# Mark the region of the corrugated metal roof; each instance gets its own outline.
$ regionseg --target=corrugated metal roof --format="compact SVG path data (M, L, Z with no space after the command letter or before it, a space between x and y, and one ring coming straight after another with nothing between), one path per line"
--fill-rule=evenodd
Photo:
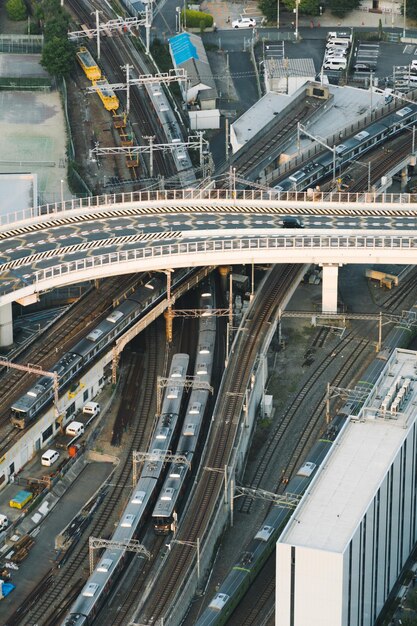
M176 65L178 66L187 61L191 59L199 60L199 55L196 46L192 43L191 38L189 33L182 33L178 35L169 39L169 43L171 48L171 52L174 59Z

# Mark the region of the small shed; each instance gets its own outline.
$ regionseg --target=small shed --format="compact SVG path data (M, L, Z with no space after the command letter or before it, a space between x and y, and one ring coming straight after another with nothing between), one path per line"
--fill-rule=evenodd
M184 32L169 39L169 46L174 68L183 68L187 73L187 79L186 83L180 83L180 87L182 91L184 100L187 104L198 103L201 110L216 109L217 90L208 59L201 37L191 33Z
M265 60L265 84L267 93L272 91L273 92L291 95L307 82L315 80L316 73L313 59L309 58L305 59L291 58L277 59L279 58L270 58Z

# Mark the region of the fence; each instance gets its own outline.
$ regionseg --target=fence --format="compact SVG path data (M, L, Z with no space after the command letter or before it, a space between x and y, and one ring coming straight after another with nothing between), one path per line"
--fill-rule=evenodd
M43 35L27 35L5 34L0 34L0 52L19 53L38 53L42 52L44 40Z

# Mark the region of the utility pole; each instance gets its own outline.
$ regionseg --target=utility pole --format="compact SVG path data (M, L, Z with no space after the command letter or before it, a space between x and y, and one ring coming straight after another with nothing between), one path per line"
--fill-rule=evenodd
M100 34L99 15L100 11L98 10L95 11L96 19L97 39L97 55L99 61L100 59Z
M127 96L126 105L126 110L129 115L130 107L130 70L134 67L128 64L130 63L126 63L126 65L121 67L125 68L124 69L126 74L126 98Z
M150 140L149 141L150 155L150 164L149 173L151 179L153 176L153 141L155 137L153 136L145 136L142 138Z

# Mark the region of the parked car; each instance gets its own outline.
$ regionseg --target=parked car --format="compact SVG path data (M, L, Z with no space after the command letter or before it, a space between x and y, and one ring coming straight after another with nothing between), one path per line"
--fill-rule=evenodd
M364 63L358 62L360 63L355 63L354 68L353 68L355 72L369 72L373 69L369 63Z
M232 28L236 29L241 28L255 28L256 26L256 21L254 18L248 17L242 17L232 22Z

